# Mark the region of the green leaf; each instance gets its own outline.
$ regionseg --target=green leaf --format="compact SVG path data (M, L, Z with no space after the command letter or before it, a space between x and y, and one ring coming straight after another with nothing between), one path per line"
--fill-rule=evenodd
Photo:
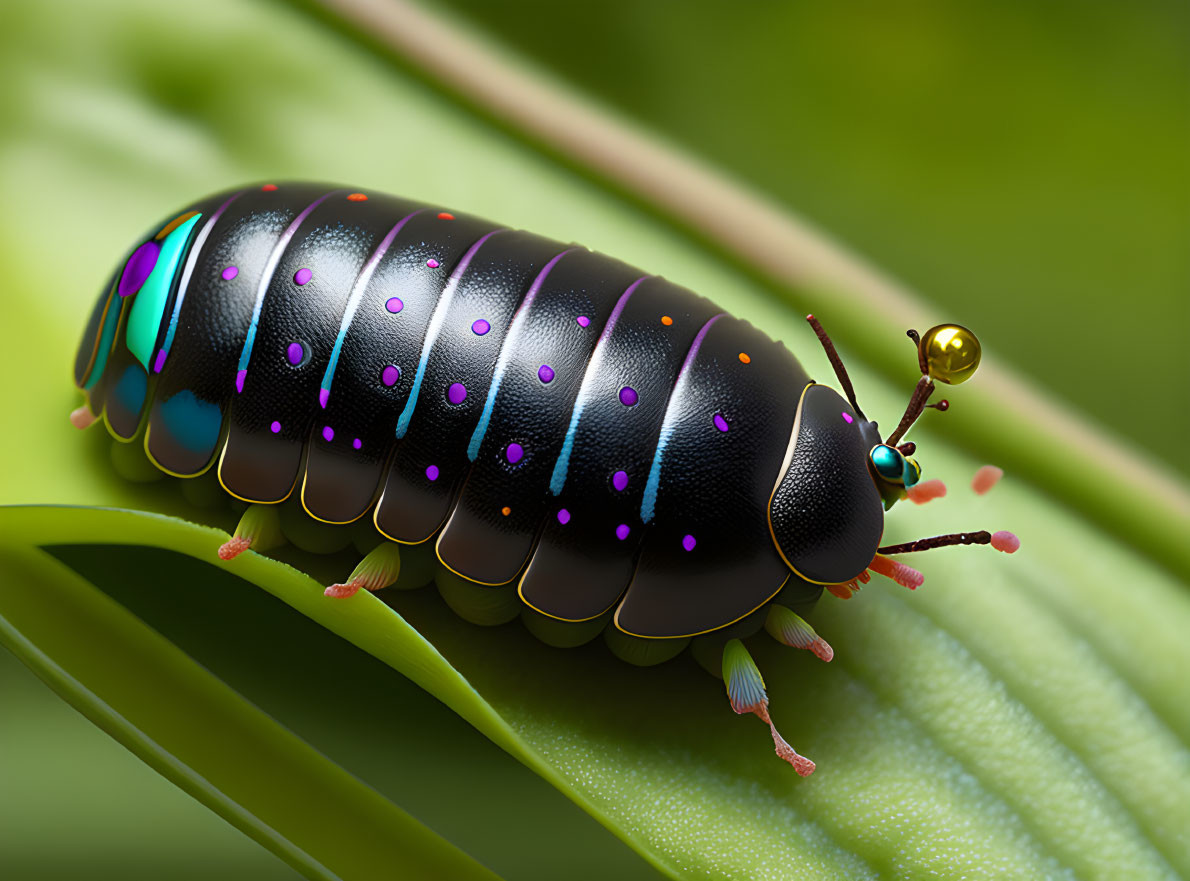
M2 595L44 623L47 645L33 646L59 667L74 648L49 641L58 597L73 611L94 606L128 627L128 650L162 652L162 668L197 674L189 655L215 674L194 680L231 700L223 711L260 724L260 708L330 760L329 780L346 770L468 852L480 854L479 823L443 826L480 792L497 807L509 781L507 804L533 818L506 835L508 871L491 855L480 860L508 877L559 877L558 862L535 861L539 848L562 842L577 870L596 865L607 843L558 808L558 791L582 805L639 854L602 877L641 877L657 866L672 878L1000 877L1161 878L1190 873L1190 711L1181 674L1189 665L1190 592L1159 563L1180 559L1178 520L1164 518L1150 558L1090 524L1131 520L1135 532L1157 518L1139 495L1108 476L1084 495L1069 495L1077 469L1061 464L1061 481L1045 477L1061 451L1051 438L1037 456L1011 438L1038 436L997 390L979 392L980 377L951 396L975 413L957 440L927 424L915 433L927 477L945 476L952 495L926 508L893 510L888 540L962 528L1012 528L1025 543L1014 558L971 547L939 551L920 561L927 583L914 594L876 581L848 603L826 598L812 620L838 653L829 667L760 638L750 644L769 684L775 720L792 744L819 763L816 775L801 781L773 757L764 726L731 713L721 688L687 657L644 671L619 663L597 643L565 653L534 642L519 624L484 630L457 620L431 590L326 601L308 576L251 554L223 567L265 590L243 587L243 597L275 595L419 684L557 789L534 789L490 751L459 769L424 744L407 754L349 749L299 711L280 667L249 683L192 631L218 635L240 617L202 610L234 587L193 561L96 550L97 544L147 545L211 562L222 534L158 516L48 508L7 511ZM0 502L119 506L180 515L228 529L233 518L226 508L196 509L177 492L176 480L129 484L110 468L111 442L96 429L80 437L64 419L79 399L68 384L73 344L109 266L151 217L235 180L268 177L337 178L385 188L589 244L705 293L788 344L816 375L829 371L807 327L770 288L648 211L559 164L292 9L210 0L200 10L125 0L101 11L61 1L17 9L0 38L0 148L0 254L5 270L3 366L10 426L0 437ZM852 357L861 346L891 347L885 318L823 297L813 307L837 338L866 409L888 422L902 411L912 364L875 358L880 374ZM984 456L973 438L986 402L995 403L1006 480L984 499L962 488ZM412 693L355 657L365 688L338 704L343 713L388 688L419 710L405 727L465 738ZM151 558L171 599L192 598L196 628L183 629L144 583ZM398 786L407 768L422 764L439 774L441 802L435 809ZM350 561L292 557L320 580L343 577ZM244 611L244 620L319 640L283 615ZM91 588L31 548L53 549L97 586ZM132 706L146 698L131 678L111 684ZM169 637L173 649L122 611L122 605ZM43 572L52 585L43 595L25 582Z

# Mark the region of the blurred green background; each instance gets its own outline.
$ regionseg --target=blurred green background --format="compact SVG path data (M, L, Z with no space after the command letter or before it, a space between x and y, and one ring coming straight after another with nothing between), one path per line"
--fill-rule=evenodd
M432 7L460 18L662 136L798 211L974 328L995 353L1184 474L1190 356L1183 341L1190 318L1190 49L1185 38L1190 10L1182 3L737 4L687 3L607 2L595 7L461 0ZM269 17L306 17L306 9L252 2L211 4L205 25L180 35L161 6L124 0L103 5L10 3L0 41L0 259L23 268L55 258L54 274L93 287L127 239L164 208L159 190L196 195L242 174L326 167L325 176L349 180L357 153L338 147L359 135L350 113L370 111L365 102L326 110L337 129L299 131L272 156L257 152L304 102L336 98L315 39L293 47L309 65L306 79L285 82L253 49L270 41ZM194 858L194 876L293 877L289 869L159 777L77 715L5 655L0 670L0 854L49 852L43 877L74 877L99 862L125 877L183 877L178 861ZM2 289L0 315L15 297L54 298L54 290L23 284ZM73 212L65 229L93 228L95 236L46 241L42 233ZM63 305L56 326L73 340L82 319ZM447 101L429 88L410 90L412 103ZM384 79L385 67L365 61L350 72ZM388 119L385 136L418 139ZM325 41L343 53L343 37L327 31ZM397 170L421 188L415 165ZM449 202L466 209L465 183ZM20 877L36 877L36 865L25 862ZM293 106L271 99L289 88Z
M845 3L604 0L590 6L533 0L435 0L582 89L798 212L977 331L996 354L1185 474L1190 473L1184 440L1190 426L1190 155L1190 3L1154 0L1129 3L1033 2L1029 0L889 3L866 0Z

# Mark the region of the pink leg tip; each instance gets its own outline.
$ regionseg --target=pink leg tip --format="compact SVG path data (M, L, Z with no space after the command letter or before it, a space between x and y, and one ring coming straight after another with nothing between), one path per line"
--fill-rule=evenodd
M218 553L218 557L224 561L229 561L250 548L251 542L249 539L241 537L234 537L219 548Z
M819 636L810 644L809 648L815 656L825 662L830 662L834 656L833 648Z
M991 537L991 544L996 550L1010 554L1016 552L1020 547L1021 543L1019 538L1013 533L1006 531L1000 531L995 533Z
M943 481L937 478L921 482L907 489L908 498L918 505L925 504L935 499L941 498L946 495L946 487Z
M69 420L73 427L80 430L84 430L92 425L99 418L93 415L88 407L85 405L74 410L70 413Z
M356 594L362 586L361 582L355 581L344 584L334 584L327 587L324 591L324 595L333 598L348 598Z
M983 495L993 488L1003 476L1003 470L995 466L989 465L985 465L978 469L972 481L972 489L978 494Z

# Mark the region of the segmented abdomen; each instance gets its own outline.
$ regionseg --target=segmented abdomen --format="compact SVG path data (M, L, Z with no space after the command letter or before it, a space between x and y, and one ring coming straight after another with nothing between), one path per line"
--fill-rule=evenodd
M217 459L219 479L228 492L249 502L280 502L296 490L310 516L333 523L351 522L373 509L377 529L393 540L415 544L437 536L439 558L457 573L484 584L505 584L522 573L521 596L535 609L569 621L600 616L624 596L616 619L627 632L660 636L700 632L738 619L771 598L788 575L768 532L767 505L807 377L786 349L693 293L602 255L475 218L377 194L288 183L221 194L198 204L151 352L137 353L121 332L102 383L92 390L92 408L106 402L113 431L131 437L150 398L146 448L159 467L181 476L199 474ZM153 381L137 395L119 386L138 383L139 359Z

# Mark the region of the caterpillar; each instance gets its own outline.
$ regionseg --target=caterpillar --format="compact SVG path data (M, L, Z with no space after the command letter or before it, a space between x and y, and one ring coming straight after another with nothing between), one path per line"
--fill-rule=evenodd
M923 576L892 556L952 544L986 544L1011 553L1020 543L1011 533L965 532L881 547L885 511L902 498L925 501L942 493L940 481L922 481L913 443L900 440L927 406L936 382L958 384L975 373L981 354L975 334L954 324L908 334L916 345L921 376L899 425L885 440L860 408L846 370L822 324L809 315L843 393L813 381L787 348L699 295L607 256L456 212L369 191L296 183L246 186L197 201L135 243L104 287L83 333L73 375L86 400L70 417L82 429L101 418L117 441L142 438L147 459L167 474L190 479L213 469L225 492L249 505L221 558L281 541L277 506L294 495L309 518L331 524L373 521L375 546L346 581L325 590L339 599L394 583L403 549L432 546L446 581L486 603L501 598L493 624L525 611L551 626L532 629L548 641L572 646L605 632L616 653L637 663L655 663L677 655L694 638L718 663L734 711L755 714L769 725L777 753L804 776L815 767L784 740L771 721L763 679L741 639L764 628L778 640L830 660L834 652L803 618L824 590L847 599L876 572L913 589Z

